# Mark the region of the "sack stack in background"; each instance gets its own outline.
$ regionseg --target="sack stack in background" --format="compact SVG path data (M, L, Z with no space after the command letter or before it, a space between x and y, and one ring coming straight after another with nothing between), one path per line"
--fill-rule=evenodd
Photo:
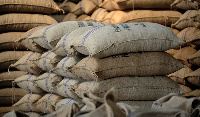
M25 32L35 27L49 25L57 23L54 19L47 15L54 13L56 13L62 11L56 4L53 0L48 0L44 1L38 0L9 0L3 1L5 0L1 1L0 2L0 14L1 12L0 19L0 44L1 58L0 62L1 66L0 79L1 96L1 101L0 105L2 111L0 111L1 114L5 112L7 110L13 109L12 104L16 103L21 98L29 92L23 89L19 88L16 85L16 88L12 88L13 86L12 81L13 81L17 78L27 74L27 71L20 71L14 68L11 68L10 65L15 63L22 57L30 52L31 51L27 51L27 48L20 42L22 41L18 41ZM10 70L8 73L8 69ZM26 62L26 60L23 61Z

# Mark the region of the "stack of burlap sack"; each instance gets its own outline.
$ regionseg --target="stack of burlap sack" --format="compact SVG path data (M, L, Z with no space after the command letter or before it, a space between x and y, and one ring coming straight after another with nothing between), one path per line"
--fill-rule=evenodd
M10 72L7 72L10 65L15 63L16 62L23 56L29 53L26 48L21 41L18 41L25 33L28 30L38 26L42 26L51 25L57 23L54 19L47 15L54 13L62 11L56 4L53 0L1 0L0 3L0 14L1 12L0 19L0 67L0 71L1 69L0 76L0 116L1 116L5 113L17 108L10 107L14 103L15 103L25 95L29 92L17 87L14 89L12 89L12 83L16 78L21 76L27 74L27 71L20 71L14 68L10 68Z
M10 65L22 71L30 72L16 79L15 82L18 86L30 92L13 105L25 112L31 111L30 115L35 115L39 113L51 113L63 107L67 107L71 108L71 105L75 103L80 109L84 110L88 108L83 102L83 92L87 93L90 92L97 96L102 97L110 88L114 88L113 94L117 102L126 103L130 105L135 105L144 108L150 107L155 100L171 93L177 93L179 96L185 93L179 86L179 85L165 75L167 75L184 68L183 64L164 51L178 47L186 43L180 39L168 28L160 24L140 22L115 24L105 24L100 22L78 21L68 21L46 26L40 26L27 31L22 39L25 46L32 51L21 58L15 64Z

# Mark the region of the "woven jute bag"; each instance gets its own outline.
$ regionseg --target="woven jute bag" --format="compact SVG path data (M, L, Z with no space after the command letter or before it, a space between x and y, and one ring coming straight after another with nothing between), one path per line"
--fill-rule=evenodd
M187 59L188 62L194 65L199 66L200 66L200 50L198 51Z

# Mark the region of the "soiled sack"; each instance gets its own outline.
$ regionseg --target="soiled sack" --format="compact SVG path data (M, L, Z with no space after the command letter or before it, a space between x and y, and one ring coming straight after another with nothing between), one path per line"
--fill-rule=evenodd
M175 0L170 6L174 7L172 6L174 6L180 9L187 10L198 10L199 4L197 1L185 0Z
M59 63L61 61L63 57L59 56L54 53L50 51L43 53L41 56L33 60L32 60L34 64L38 66L40 68L45 71L49 71L54 68L56 67L57 63Z
M5 89L0 89L0 104L2 107L5 106L10 106L14 103L18 101L25 95L28 93L26 90L19 88L3 88Z
M196 27L200 26L200 13L199 13L200 11L198 10L189 10L185 12L176 23L171 26L179 29L183 29L189 27Z
M77 101L71 98L66 98L64 99L63 99L56 103L55 111L56 110L57 111L62 108L64 108L62 107L68 108L66 107L73 103L76 103L79 107L79 108L83 107L84 104L80 102L82 101L80 100Z
M56 87L62 80L63 79L62 76L56 75L58 74L50 73L45 73L39 76L35 79L32 81L36 83L38 87L39 87L43 90L47 92L51 92L49 93L53 92L54 93L56 89Z
M49 14L56 13L62 10L57 6L57 4L52 0L27 0L29 1L23 0L1 0L0 3L0 12L30 12L28 13L32 12L34 13Z
M38 100L42 98L42 95L40 94L26 94L25 96L21 98L18 102L13 105L14 107L18 107L20 110L25 111L38 111L36 109L36 105L35 104Z
M0 70L6 69L7 70L11 64L14 64L16 62L22 57L30 52L31 51L3 51L5 52L1 52L0 55L0 67L1 65Z
M187 81L193 85L200 87L199 80L200 82L200 68L196 70L188 74L187 74L185 78L187 79Z
M74 86L76 94L81 97L84 92L90 92L97 96L103 97L103 96L109 89L113 87L114 89L114 94L116 101L125 100L149 100L147 101L155 100L172 92L179 94L185 93L179 88L178 84L173 81L169 78L164 76L156 76L154 77L119 77L105 80L98 82L100 81L90 81L84 82L78 85L78 87L76 87Z
M40 53L45 51L47 50L42 48L36 43L35 43L30 39L29 38L33 33L37 32L37 31L47 27L49 25L45 26L39 26L31 29L26 32L25 34L21 35L20 39L17 41L19 42L23 43L21 44L23 45L28 49L35 52L40 52Z
M125 22L124 19L127 14L126 12L122 11L112 11L108 13L101 21L104 23L114 24L121 23Z
M4 33L0 34L0 50L14 50L18 49L16 50L26 49L23 45L18 42L16 42L20 37L23 33L24 35L24 32L6 32L8 33Z
M51 49L56 46L57 42L67 33L71 31L80 27L94 26L98 26L103 25L103 23L97 22L78 21L70 21L66 22L62 22L57 24L51 25L48 27L40 30L35 33L28 38L31 39L36 43L42 47L47 49Z
M56 87L56 91L55 91L58 95L69 98L74 98L72 99L79 100L80 99L75 92L71 87L71 85L76 86L81 83L80 82L78 79L66 78L64 78Z
M169 74L174 72L184 67L183 66L178 60L177 60L168 54L163 52L146 52L142 53L132 53L121 55L100 59L93 57L88 57L83 59L79 62L72 68L72 72L79 77L89 80L103 80L120 76L131 76L129 75L136 76L161 76Z
M36 110L39 112L47 113L51 113L55 111L55 107L56 103L57 102L62 99L62 97L57 95L58 94L48 94L44 95L39 101L36 101L38 102L34 104L36 105Z
M91 16L91 20L93 21L97 21L100 22L106 17L109 12L105 9L101 8L99 8L93 12Z
M44 91L40 88L39 88L35 82L32 81L36 79L37 79L38 75L29 74L25 74L27 75L24 75L20 77L16 78L14 82L21 88L30 92L37 93L43 93Z
M76 4L67 0L65 0L61 5L60 3L59 8L63 9L65 13L67 13L71 12L76 5Z
M94 28L77 37L76 41L73 42L73 48L79 52L85 55L95 56L96 57L100 58L118 54L133 52L146 51L166 51L166 50L174 48L184 43L184 42L177 37L170 29L164 26L155 23L139 22L135 22L133 23L126 23L116 24L101 26Z
M200 66L200 50L198 51L187 59L188 62L194 65L199 66Z
M189 42L193 44L198 45L200 46L200 38L199 34L200 36L200 32L199 28L195 27L189 27L184 29L180 32L179 32L177 36L182 40L186 42Z
M86 13L84 14L89 14L93 13L93 10L94 12L97 7L97 5L96 5L92 2L89 0L81 0L72 10L71 12L75 14L76 15L80 15Z
M0 73L0 87L12 87L12 81L13 81L17 78L21 76L26 74L28 72L18 71L12 71L8 72L4 72Z
M9 14L1 15L0 18L1 19L0 22L0 32L15 31L28 31L28 30L38 26L47 25L49 25L57 23L58 22L51 17L47 15L35 14L23 14L11 13Z
M69 21L76 21L77 17L78 16L72 13L68 13L63 19L62 22Z
M24 71L35 74L40 74L42 71L42 69L36 66L32 61L33 60L40 57L41 55L40 53L30 52L28 53L19 59L18 60L16 63L11 65L11 67L14 67L22 71Z
M145 10L135 10L133 11L132 11L126 14L125 18L124 16L124 21L127 22L149 22L161 24L167 26L165 25L170 26L174 23L177 22L182 15L180 12L176 11L161 11Z
M167 76L169 77L174 81L179 84L188 85L188 81L187 83L185 78L189 73L194 72L189 68L183 68L175 72L168 75Z
M77 76L70 72L70 68L71 68L81 60L83 58L77 57L79 56L75 57L70 57L68 56L64 58L57 64L57 66L53 69L51 71L57 74L62 76L67 77L77 78Z

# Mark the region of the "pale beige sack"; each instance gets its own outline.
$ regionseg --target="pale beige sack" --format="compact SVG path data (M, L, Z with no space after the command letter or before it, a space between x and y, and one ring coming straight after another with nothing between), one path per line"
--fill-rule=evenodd
M197 90L192 90L194 91L186 93L182 96L187 98L196 97L200 97L200 89L195 89Z
M80 21L66 21L68 22L63 22L48 26L49 27L40 30L36 32L28 38L32 39L32 40L36 43L42 47L47 49L51 49L55 47L59 40L66 34L73 30L81 27L94 26L100 26L104 24L105 23L97 22Z
M128 12L124 18L124 22L149 22L161 24L167 26L171 26L171 24L176 23L182 15L180 12L176 11L169 11L171 10L161 11L145 10L133 10L135 11Z
M24 32L6 32L8 33L4 33L0 34L0 50L21 50L26 49L23 45L18 42L16 42L20 37L23 33L24 35Z
M20 44L20 41L22 45L23 45L28 49L35 52L41 52L39 53L46 51L46 50L42 48L36 43L35 43L30 39L29 38L31 35L39 30L47 27L48 25L44 26L38 26L29 30L25 33L22 35L21 36L18 41Z
M97 6L98 5L96 5L92 2L89 0L81 0L72 10L71 12L78 16L84 14L84 13L89 15L90 14L94 12L96 10Z
M91 21L95 21L100 22L106 17L109 12L105 9L101 8L99 8L93 12L91 16Z
M58 74L50 73L45 73L39 76L35 79L32 81L36 83L38 87L39 87L43 90L47 92L48 92L52 93L51 92L55 93L56 87L62 80L63 79L62 76L56 75Z
M60 56L59 56L54 53L50 51L48 51L44 53L39 57L33 60L31 60L32 62L40 68L45 71L49 71L56 67L59 62L64 58Z
M76 103L80 109L82 107L85 105L82 103L82 100L75 100L71 98L66 98L64 99L63 99L57 102L56 105L55 110L57 111L62 108L66 108L72 104L72 103Z
M77 21L85 21L85 17L86 18L89 16L85 14L83 14L79 16L76 20Z
M110 57L100 59L93 57L88 57L83 59L79 62L71 69L72 73L73 73L79 77L82 78L89 80L103 80L116 77L123 76L161 76L169 74L174 72L184 67L183 66L178 60L177 60L170 55L164 52L145 52L141 53L131 53L122 55L118 55Z
M39 100L34 104L36 108L37 112L47 113L51 113L55 111L56 102L57 102L62 99L62 97L56 94L47 94L45 95Z
M32 81L36 79L37 79L38 75L29 74L25 74L27 75L24 75L15 79L14 82L15 83L21 88L30 92L30 93L34 92L32 93L43 93L44 92L40 87L39 88L35 82Z
M18 60L16 63L9 65L12 67L14 67L18 69L19 70L24 71L35 74L39 74L42 73L42 69L36 66L32 61L33 60L40 57L41 55L41 53L31 52L28 53L19 59Z
M118 54L133 52L146 51L166 51L166 50L174 48L181 45L185 43L185 42L181 40L168 28L159 24L154 23L140 22L134 22L132 23L124 23L116 24L101 26L89 30L83 34L79 35L73 43L73 48L79 52L85 55L88 55L100 58Z
M0 89L0 104L2 107L5 106L10 106L14 103L18 101L25 95L28 93L26 90L19 88L3 88L5 89Z
M69 21L76 21L77 17L78 16L72 13L68 13L64 18L62 21L62 22Z
M185 77L187 80L187 81L193 85L198 86L196 87L200 87L200 83L199 85L200 79L200 68L198 68L198 69L186 75Z
M3 0L1 1L0 2L0 7L1 11L0 12L24 12L33 13L50 14L60 12L61 12L61 10L53 0L27 0L29 1L21 0Z
M183 85L179 85L182 90L186 92L184 93L188 93L193 91L192 90L190 87Z
M118 2L118 3L114 0L105 0L98 6L101 7L110 11L123 10L132 8L135 6L133 4L134 0L127 0L123 2Z
M195 1L187 0L176 0L169 6L174 7L184 10L198 10L199 8L199 3L198 2L194 0Z
M26 74L28 72L18 71L12 71L8 72L1 72L0 75L0 87L12 87L12 81L13 81L17 78L21 76Z
M148 101L155 100L172 92L179 94L180 94L184 93L177 83L176 83L169 78L165 76L157 76L153 77L118 77L101 81L87 81L80 84L78 86L71 86L72 88L74 87L75 91L76 94L81 97L84 92L90 92L94 94L95 95L102 97L110 88L114 87L114 95L116 99L116 101L129 100L138 100L136 101L142 100L142 101L146 100Z
M67 33L59 40L57 44L51 51L58 55L63 56L68 56L72 55L75 56L79 56L79 53L72 48L73 45L72 45L75 40L78 39L75 37L77 37L82 34L83 34L89 30L95 28L95 26L89 26L85 27L81 27L73 30Z
M68 56L64 58L57 64L57 66L53 69L50 71L53 72L59 75L66 77L77 78L77 76L72 73L71 73L70 69L82 59L83 58L77 57L70 57Z
M35 14L23 14L11 13L9 14L5 14L0 16L0 32L11 31L27 31L35 27L45 25L49 25L57 23L58 22L51 17L47 15Z
M187 60L188 62L194 65L199 66L200 66L200 50L198 50L195 54L191 55Z
M182 40L186 42L191 43L197 45L199 45L200 47L200 35L199 37L200 33L200 29L196 27L189 27L187 28L186 28L179 32L177 36Z
M42 98L42 95L40 94L27 94L21 98L18 102L13 105L13 107L18 107L20 110L25 111L37 111L36 108L36 107L35 103Z
M59 8L64 10L65 13L68 13L72 11L72 10L76 5L76 4L67 0L66 0L61 4L60 3Z
M189 27L196 27L200 26L200 11L198 10L189 10L185 12L175 24L171 24L173 25L171 26L179 29L183 29Z
M80 85L80 81L77 79L68 78L64 78L56 87L55 91L58 95L69 98L72 98L76 100L80 100L80 99L75 92L71 87L71 85L74 86L78 86L79 83Z
M1 65L0 70L6 69L7 70L11 64L14 64L16 62L22 57L30 52L31 51L3 51L5 52L1 52L0 55L0 67Z
M169 77L174 81L179 84L188 85L188 81L187 83L185 78L189 73L193 72L190 68L186 67L187 68L183 68L175 72L168 75L167 76Z
M108 13L101 21L101 22L110 24L114 24L126 22L124 20L124 17L128 14L126 12L122 11L112 11Z

